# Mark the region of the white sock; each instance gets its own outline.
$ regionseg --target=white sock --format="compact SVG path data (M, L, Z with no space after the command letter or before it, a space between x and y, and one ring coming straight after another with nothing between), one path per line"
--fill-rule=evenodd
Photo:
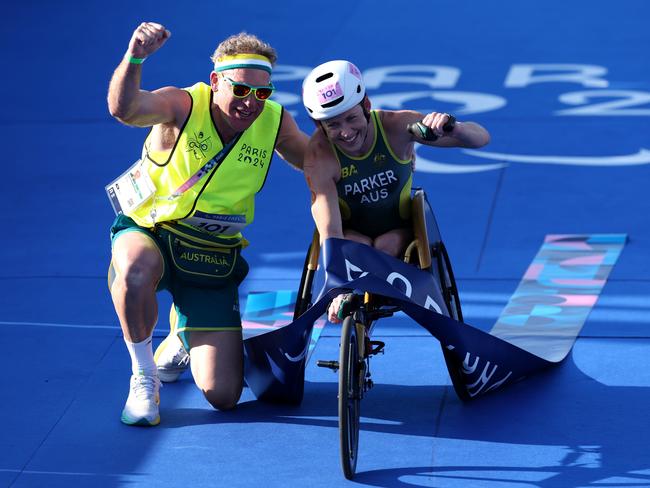
M131 358L132 366L132 373L135 375L146 375L150 376L157 375L157 370L154 358L152 344L152 334L148 338L141 342L136 343L132 343L125 339L124 339Z

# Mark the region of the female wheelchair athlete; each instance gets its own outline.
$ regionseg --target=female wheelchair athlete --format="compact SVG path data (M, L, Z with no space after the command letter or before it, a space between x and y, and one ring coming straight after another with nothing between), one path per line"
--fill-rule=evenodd
M356 291L345 304L340 314L343 320L338 361L318 361L316 365L338 371L338 409L341 464L345 477L351 480L356 470L359 436L360 403L366 393L373 385L370 372L370 358L384 350L385 343L371 339L372 331L378 319L391 316L400 310L399 306L391 305L391 300L382 296ZM460 301L449 257L441 237L435 217L423 190L417 188L412 195L412 217L414 228L414 239L405 252L404 261L433 274L444 302L444 308L440 307L442 313L458 321L463 321ZM317 270L320 250L318 233L316 231L306 256L294 312L294 321L311 307L313 281Z

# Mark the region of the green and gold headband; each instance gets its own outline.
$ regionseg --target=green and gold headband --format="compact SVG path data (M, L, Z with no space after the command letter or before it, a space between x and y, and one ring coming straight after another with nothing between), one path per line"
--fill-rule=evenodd
M234 69L260 69L266 71L271 75L272 69L272 65L269 59L262 55L248 53L243 54L220 56L216 61L214 67L214 71L218 73L222 71Z

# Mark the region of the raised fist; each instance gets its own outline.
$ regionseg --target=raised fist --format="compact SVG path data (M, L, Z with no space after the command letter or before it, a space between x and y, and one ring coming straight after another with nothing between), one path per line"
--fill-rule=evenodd
M136 28L129 43L127 54L136 58L145 58L156 52L172 34L163 25L151 22L145 22Z

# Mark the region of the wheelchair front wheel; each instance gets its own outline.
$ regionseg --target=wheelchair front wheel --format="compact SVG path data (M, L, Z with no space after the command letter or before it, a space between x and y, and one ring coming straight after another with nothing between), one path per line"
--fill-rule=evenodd
M350 315L344 319L342 326L339 363L338 405L341 463L344 474L347 479L352 479L356 470L359 435L360 403L363 387L363 359L360 355L359 343L365 339L358 336L354 317Z

